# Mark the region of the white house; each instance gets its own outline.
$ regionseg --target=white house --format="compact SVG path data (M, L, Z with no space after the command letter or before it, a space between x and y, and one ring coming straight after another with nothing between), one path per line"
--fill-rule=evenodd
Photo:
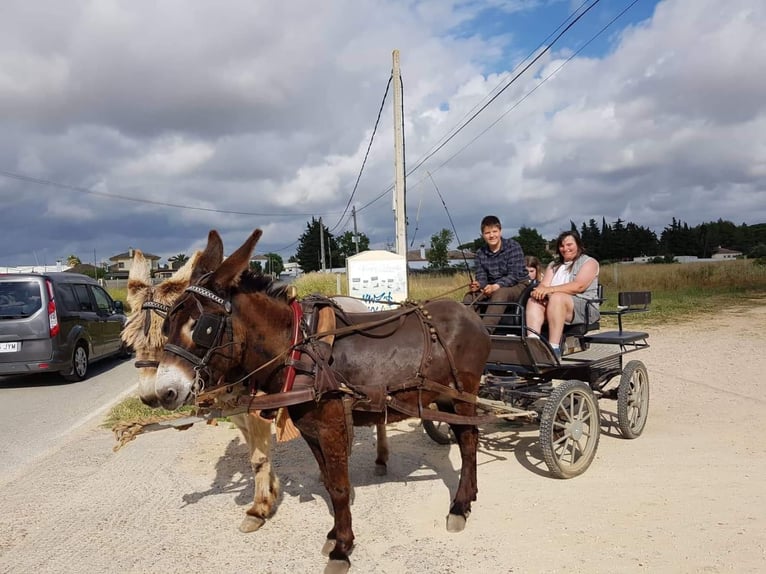
M742 256L744 254L741 252L727 249L720 247L712 254L712 259L717 260L732 260Z

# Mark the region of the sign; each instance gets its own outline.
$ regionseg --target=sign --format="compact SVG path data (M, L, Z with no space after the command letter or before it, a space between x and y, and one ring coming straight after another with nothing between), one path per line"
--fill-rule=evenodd
M371 311L386 310L399 307L392 302L402 302L407 299L407 266L405 257L385 250L374 250L364 252L347 258L347 270L348 292L351 297L361 298Z

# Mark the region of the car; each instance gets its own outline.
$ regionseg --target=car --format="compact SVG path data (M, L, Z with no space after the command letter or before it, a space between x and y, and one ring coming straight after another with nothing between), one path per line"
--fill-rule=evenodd
M107 357L129 356L130 352L121 341L121 332L127 320L123 302L113 300L107 291L94 279L82 274L63 272L0 274L0 375L18 375L49 372L59 372L67 381L80 381L86 379L90 364Z

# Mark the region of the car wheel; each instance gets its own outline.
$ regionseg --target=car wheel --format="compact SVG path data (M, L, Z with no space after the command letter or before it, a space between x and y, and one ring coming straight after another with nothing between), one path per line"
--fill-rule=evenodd
M83 381L86 377L88 369L88 355L87 350L84 344L80 342L75 349L72 360L72 364L70 372L63 375L66 380L72 382Z

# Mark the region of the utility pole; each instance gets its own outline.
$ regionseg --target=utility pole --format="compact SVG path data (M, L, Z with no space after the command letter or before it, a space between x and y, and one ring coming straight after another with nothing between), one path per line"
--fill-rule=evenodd
M322 222L322 218L320 215L319 220L320 247L320 257L321 259L320 268L322 272L326 271L325 251L324 242L324 232Z
M352 213L354 232L353 239L355 246L355 251L357 255L359 252L359 239L357 230L357 226L356 213L355 206L352 206Z
M394 130L395 181L394 188L394 204L396 231L396 253L406 258L407 254L406 229L406 202L403 129L403 103L402 86L399 61L399 50L393 50L393 70Z
M396 230L396 253L403 258L405 271L404 276L404 290L405 298L409 292L407 265L406 214L406 192L403 125L403 98L399 56L399 50L393 50L393 70L394 130L395 183L394 188L394 203Z

